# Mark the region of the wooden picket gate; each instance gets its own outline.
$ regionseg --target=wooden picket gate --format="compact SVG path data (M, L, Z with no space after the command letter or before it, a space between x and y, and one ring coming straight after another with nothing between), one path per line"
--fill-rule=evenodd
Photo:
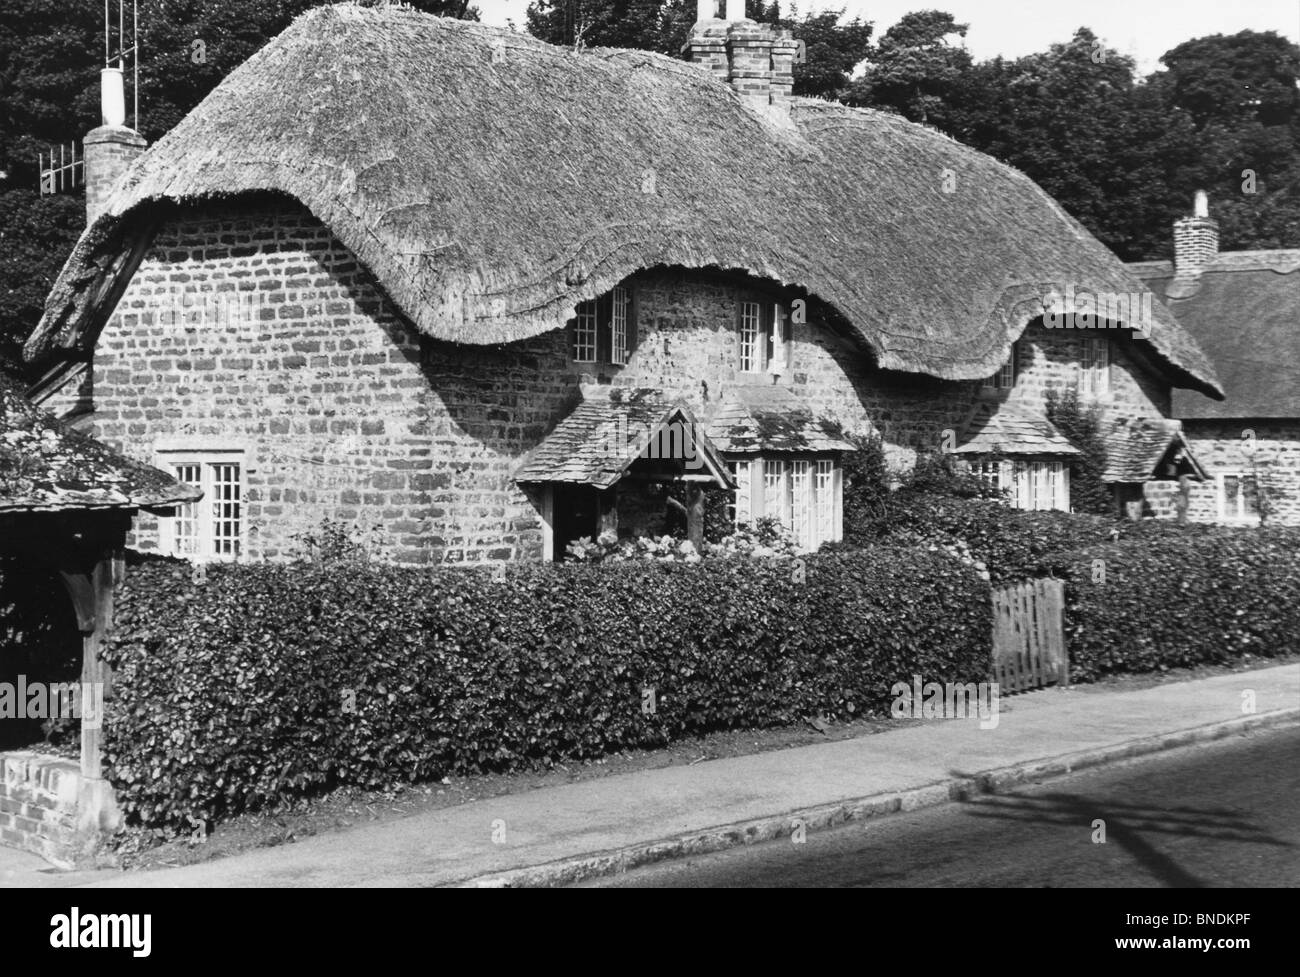
M994 629L993 652L994 679L999 683L1000 694L1024 691L1056 682L1064 686L1069 685L1069 666L1064 634L1064 585L1062 580L1047 577L993 590Z

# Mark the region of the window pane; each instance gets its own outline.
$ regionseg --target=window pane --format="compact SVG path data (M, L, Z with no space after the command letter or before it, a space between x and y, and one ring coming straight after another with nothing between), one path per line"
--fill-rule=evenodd
M1259 513L1258 506L1258 487L1256 478L1252 476L1243 476L1240 480L1240 500L1239 515L1244 518L1257 517Z
M592 301L579 303L575 328L574 351L574 360L580 362L595 362L597 357L597 316L596 303Z
M748 460L728 462L728 468L738 487L731 495L732 499L728 509L733 526L737 528L747 525L752 521L751 504L751 462Z
M199 511L200 503L188 503L177 508L175 516L172 521L173 534L172 549L173 555L180 557L191 557L199 555ZM198 488L202 487L201 467L197 464L180 464L173 466L176 479L181 482Z
M211 468L212 474L212 497L211 502L213 555L237 557L239 553L241 506L239 464L213 464Z
M814 522L811 465L807 460L797 460L790 463L791 479L791 508L789 528L797 543L802 547L810 549L814 547L813 538L813 526Z
M834 531L834 463L829 460L819 460L816 464L816 476L814 488L816 512L814 546L833 539Z
M618 365L623 365L627 363L628 344L627 340L628 330L628 309L629 303L627 290L619 286L613 290L612 299L611 322L611 362Z
M787 345L787 339L789 332L788 317L784 306L776 302L772 308L771 347L769 357L769 363L779 367L783 370L789 366L786 361Z
M759 304L754 302L743 302L741 308L740 357L739 369L744 372L756 372L762 370L762 333Z
M775 519L783 525L788 524L785 517L786 505L786 475L784 463L778 460L765 460L763 464L764 478L764 515Z

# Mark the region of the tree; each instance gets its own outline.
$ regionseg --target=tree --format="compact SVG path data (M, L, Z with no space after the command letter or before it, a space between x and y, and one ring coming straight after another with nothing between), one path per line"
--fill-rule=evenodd
M964 38L970 25L957 23L952 15L935 10L908 13L880 38L864 76L853 85L849 100L855 104L871 104L894 109L914 121L941 123L944 118L944 108L971 67L972 59L964 47L953 46L948 40L953 37Z
M1168 68L1170 102L1190 112L1199 129L1213 122L1257 122L1266 126L1293 125L1300 116L1300 92L1296 85L1300 72L1300 47L1272 31L1260 32L1245 30L1231 36L1215 35L1184 42L1163 55L1160 60Z
M552 44L579 49L587 47L610 47L642 49L676 57L686 41L695 17L694 0L534 0L526 10L527 30L535 36Z
M1169 71L1152 79L1171 111L1182 111L1193 121L1196 145L1184 190L1206 189L1212 199L1224 250L1300 247L1300 87L1300 47L1272 32L1243 31L1233 36L1217 35L1188 41L1167 52L1161 59Z

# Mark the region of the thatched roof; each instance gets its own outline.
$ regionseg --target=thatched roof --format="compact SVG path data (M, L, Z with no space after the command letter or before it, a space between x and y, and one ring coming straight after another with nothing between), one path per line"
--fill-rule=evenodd
M820 452L851 451L855 446L846 440L839 426L825 418L815 418L812 411L804 401L786 387L764 386L736 386L711 416L706 426L709 438L720 451L733 453L784 452Z
M687 469L711 477L720 488L735 488L722 459L685 403L668 403L652 390L612 391L608 397L598 397L581 402L551 433L526 456L514 475L519 483L564 483L590 485L602 490L616 484L638 460L666 462L668 468Z
M1009 403L988 401L978 404L964 425L961 443L953 453L972 456L1067 456L1081 453L1054 425L1043 416Z
M0 513L33 511L42 512L93 509L129 509L158 507L198 500L202 493L149 466L131 460L85 434L66 428L50 415L33 406L24 396L22 383L0 369Z
M502 343L554 330L573 316L577 303L600 295L637 270L657 266L732 269L800 288L833 307L860 334L882 367L961 380L992 375L1049 290L1131 293L1142 288L1121 262L1024 175L934 131L894 116L815 100L793 99L790 126L772 124L701 67L646 52L597 49L578 54L505 30L399 9L344 5L312 9L223 81L198 107L138 161L64 268L26 352L32 359L93 338L93 295L112 295L102 280L143 231L157 201L195 201L254 191L280 191L300 201L370 268L405 315L429 336L466 343ZM1175 382L1216 393L1214 369L1162 308L1145 337Z
M1220 253L1194 281L1175 280L1172 262L1147 262L1131 266L1213 359L1223 380L1226 400L1215 402L1193 392L1175 391L1172 407L1173 416L1189 420L1207 419L1300 418L1300 249Z

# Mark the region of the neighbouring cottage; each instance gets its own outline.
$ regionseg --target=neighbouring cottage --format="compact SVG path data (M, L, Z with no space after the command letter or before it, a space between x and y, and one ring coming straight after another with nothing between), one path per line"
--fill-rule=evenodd
M1187 517L1202 522L1258 524L1262 518L1278 524L1300 524L1300 331L1300 250L1288 249L1219 253L1219 225L1209 214L1207 197L1198 193L1193 214L1174 223L1174 260L1138 263L1131 266L1211 356L1221 374L1227 399L1216 401L1186 390L1175 391L1172 408L1192 449L1209 468L1211 477L1191 490Z
M392 8L324 7L309 12L226 79L175 129L146 152L118 117L87 138L86 168L130 166L119 180L88 179L88 226L56 284L26 353L44 374L33 393L107 440L203 489L204 502L136 523L135 545L204 559L281 559L295 554L294 536L330 517L377 530L386 558L406 562L468 563L558 557L580 535L661 531L678 510L696 535L706 492L723 491L738 524L769 513L810 549L841 534L841 459L852 435L877 432L899 466L926 450L988 449L1027 508L1067 508L1070 447L1042 414L1046 391L1083 386L1117 428L1166 418L1172 386L1220 396L1212 365L1161 305L1140 318L1117 306L1082 328L1053 328L1043 310L1076 311L1077 295L1147 295L1128 269L1025 176L932 130L890 115L790 96L795 41L704 0L682 62L641 51L560 49L514 32Z

